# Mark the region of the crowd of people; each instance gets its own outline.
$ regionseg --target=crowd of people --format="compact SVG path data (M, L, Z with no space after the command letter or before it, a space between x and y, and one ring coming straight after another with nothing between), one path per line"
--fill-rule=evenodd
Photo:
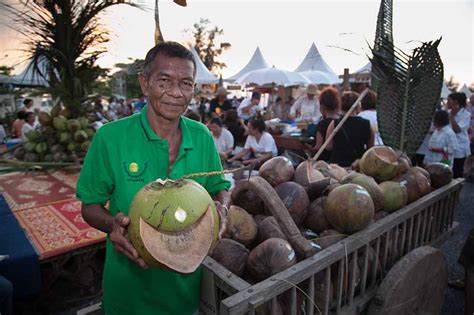
M218 89L215 97L209 101L198 95L194 101L199 105L191 106L185 115L208 125L213 135L223 161L241 160L245 164L253 163L260 164L278 153L273 136L266 131L265 120L278 118L280 122L291 123L304 121L315 126L314 131L315 144L311 146L306 144L307 153L314 155L341 121L342 118L360 95L352 91L341 91L331 86L321 90L315 85L308 85L305 94L296 99L289 97L285 102L279 95L264 108L261 104L262 94L255 90L249 98L239 100L235 97L228 100L226 89L222 87ZM452 167L455 177L462 177L468 158L471 154L470 144L473 131L474 113L473 108L474 96L468 102L465 93L450 93L445 105L435 112L432 126L417 154L413 160L413 164L421 166L434 162L442 162ZM326 147L318 159L345 167L349 167L371 147L384 144L378 128L376 105L378 97L374 91L369 90L360 103Z

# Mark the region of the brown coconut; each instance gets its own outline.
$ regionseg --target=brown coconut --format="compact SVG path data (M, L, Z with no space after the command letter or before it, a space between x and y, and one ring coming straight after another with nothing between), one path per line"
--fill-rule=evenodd
M397 174L398 175L405 173L412 167L412 163L410 158L409 158L407 154L399 150L395 150L396 153L398 157L398 161L399 165L398 167Z
M229 209L226 222L226 228L224 232L223 237L230 238L246 246L250 245L257 237L257 226L254 220L250 214L246 212L243 208L233 205Z
M346 238L346 236L339 232L333 229L329 229L322 232L319 237L316 241L317 244L323 249L327 248L336 243Z
M428 165L425 168L429 174L431 181L431 183L432 187L436 189L444 186L450 183L453 178L453 172L451 168L447 165L443 163L432 163Z
M224 238L220 239L214 248L210 256L234 274L238 276L242 276L244 272L248 257L249 253L248 249L242 244L231 239Z
M355 173L351 173L343 178L340 184L345 184L350 183L357 184L365 188L369 193L374 203L374 208L376 212L383 209L384 197L380 188L376 181L373 178L363 174Z
M420 167L412 167L407 173L412 175L417 179L417 183L419 187L421 192L421 196L423 196L431 192L431 182L429 173L424 169Z
M260 167L259 171L259 175L266 180L274 187L284 182L291 181L293 178L294 172L294 168L291 162L288 158L282 156L278 156L268 160Z
M294 181L301 185L305 187L307 187L310 183L318 181L324 178L323 174L315 168L315 162L311 160L306 160L299 164L296 169L294 175Z
M288 210L296 225L300 225L304 220L307 214L307 209L310 203L309 198L304 187L299 184L295 182L285 182L275 187L275 190L280 198L283 202L285 206Z
M297 263L295 252L287 240L276 238L271 238L256 246L250 253L247 262L247 269L249 273L255 280L260 281L265 279L292 266Z
M337 180L337 181L341 181L342 178L348 174L347 170L343 168L336 164L331 163L330 165L329 163L329 168L333 178Z
M249 213L253 215L264 214L264 210L265 208L264 203L258 195L252 190L245 190L237 192L236 188L241 185L247 180L240 180L242 181L237 181L231 195L232 204L240 207L244 209Z
M321 197L311 202L308 208L308 212L303 224L306 227L318 233L331 228L330 224L326 218L323 211L324 206L324 202L327 197Z
M374 204L370 195L366 189L359 185L353 184L344 184L334 189L328 196L325 203L324 212L327 219L334 228L340 232L346 234L351 234L359 231L363 229L373 221L374 213Z
M316 199L322 196L331 184L336 183L338 182L330 177L326 177L318 181L310 183L307 187L305 187L307 193L310 200L311 201Z
M396 175L398 168L398 156L395 151L391 148L387 146L374 146L367 150L362 157L360 161L360 171L365 174L374 178L377 182L381 182L385 181L390 180Z
M273 238L287 239L283 232L282 231L276 219L272 216L268 216L262 220L257 222L258 232L257 239L259 243L260 243L268 239Z
M383 209L390 213L402 208L407 204L408 196L407 192L406 187L399 182L392 181L388 181L380 184L380 188L382 192L383 196Z
M399 182L406 187L407 193L407 204L414 202L422 196L430 192L431 189L430 182L424 174L420 171L412 167L407 173L397 176L393 181Z

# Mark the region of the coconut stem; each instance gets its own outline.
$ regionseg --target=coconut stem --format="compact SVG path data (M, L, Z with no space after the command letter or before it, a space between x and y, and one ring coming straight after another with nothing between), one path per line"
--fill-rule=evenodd
M218 171L206 172L194 173L183 176L181 179L186 179L196 177L206 177L210 176L221 175L225 174L234 173L241 170L247 169L251 166L243 166L238 168L227 170Z

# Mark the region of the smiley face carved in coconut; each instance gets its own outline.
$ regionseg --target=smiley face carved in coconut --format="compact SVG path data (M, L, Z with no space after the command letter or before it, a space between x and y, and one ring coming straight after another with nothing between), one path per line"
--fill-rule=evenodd
M196 270L210 250L213 244L218 239L219 221L214 202L206 190L194 180L182 179L175 181L169 179L165 181L158 180L143 187L135 196L129 211L130 221L129 232L130 240L142 258L151 266L168 268L181 273L190 273Z

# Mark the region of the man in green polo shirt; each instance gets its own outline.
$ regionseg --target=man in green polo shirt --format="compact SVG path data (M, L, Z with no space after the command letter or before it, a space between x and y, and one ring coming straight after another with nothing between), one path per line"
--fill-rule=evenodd
M143 73L138 76L143 93L148 99L148 105L138 114L103 126L94 137L83 166L77 186L77 196L82 202L82 214L85 221L94 227L107 233L106 256L103 278L104 295L103 306L107 315L126 314L155 314L190 315L197 311L200 294L200 268L194 273L186 275L147 266L125 236L129 222L128 209L134 196L144 185L157 179L176 179L190 173L214 171L222 169L218 153L208 129L200 123L181 117L193 96L196 68L192 53L181 45L173 42L163 42L148 51L144 64ZM229 183L220 175L195 178L216 200L225 205L229 203ZM108 210L103 206L109 201Z

